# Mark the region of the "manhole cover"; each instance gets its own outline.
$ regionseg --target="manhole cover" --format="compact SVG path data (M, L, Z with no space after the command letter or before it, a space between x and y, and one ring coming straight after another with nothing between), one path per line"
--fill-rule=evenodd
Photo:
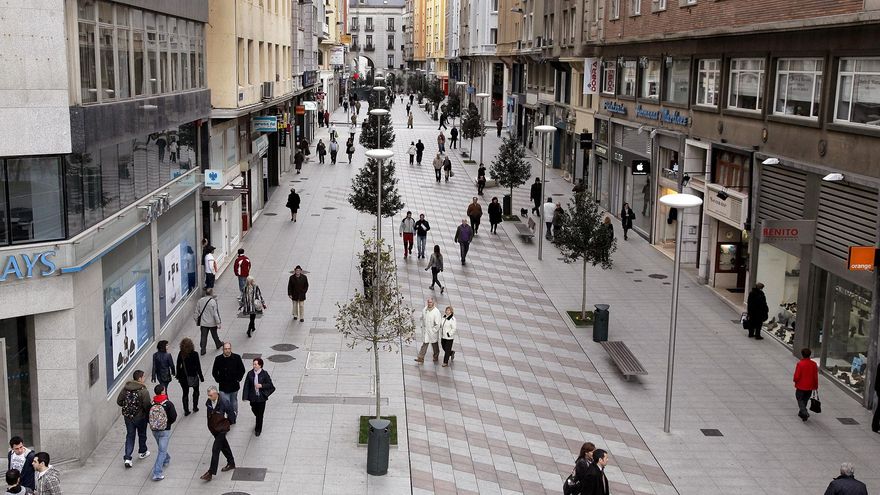
M266 468L254 468L236 467L232 476L232 481L245 481L262 482L265 478L267 470Z
M245 492L241 492L235 491L237 492L227 492L221 495L251 495Z
M281 343L283 344L277 344L271 347L274 350L283 352L292 351L298 349L298 346L291 344Z
M724 435L717 429L701 429L700 431L705 435L703 436L714 437L720 437Z
M641 269L634 269L635 272L640 272L644 270Z
M848 425L856 425L860 424L853 418L850 418L846 417L844 418L837 418L837 419L841 424Z
M242 355L242 359L245 360L252 360L258 358L262 356L260 353L243 353Z
M321 215L319 214L312 214L310 216L314 217L318 217Z
M336 369L337 352L309 352L306 365L306 369Z
M333 207L324 207L321 209L328 210L334 210L337 208Z
M661 274L648 274L649 278L658 279L664 279L668 278L668 276Z
M277 216L277 213L273 213L269 212L271 213L265 213L262 215L269 216Z
M267 357L266 359L272 362L278 363L282 363L289 362L295 359L294 357L288 355L282 354L278 354Z

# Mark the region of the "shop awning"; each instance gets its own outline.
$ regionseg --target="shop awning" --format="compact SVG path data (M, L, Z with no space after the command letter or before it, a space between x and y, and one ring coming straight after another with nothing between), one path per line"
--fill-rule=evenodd
M245 190L237 188L227 188L221 189L203 188L201 192L201 198L203 201L224 202L229 202L238 199Z

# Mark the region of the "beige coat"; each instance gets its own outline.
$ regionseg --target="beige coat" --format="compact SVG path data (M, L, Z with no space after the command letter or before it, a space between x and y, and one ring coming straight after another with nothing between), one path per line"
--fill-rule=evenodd
M439 339L439 333L441 320L442 316L440 311L435 305L432 309L428 310L427 306L423 309L422 318L423 342L426 343L437 343Z

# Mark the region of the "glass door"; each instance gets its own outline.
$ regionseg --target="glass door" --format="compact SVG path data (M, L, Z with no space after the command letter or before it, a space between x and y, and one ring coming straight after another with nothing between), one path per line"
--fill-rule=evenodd
M30 365L28 347L28 329L32 317L20 317L16 318L0 320L0 430L2 430L2 440L7 443L12 436L21 436L27 445L33 445L32 404L30 382ZM12 402L9 398L16 398Z

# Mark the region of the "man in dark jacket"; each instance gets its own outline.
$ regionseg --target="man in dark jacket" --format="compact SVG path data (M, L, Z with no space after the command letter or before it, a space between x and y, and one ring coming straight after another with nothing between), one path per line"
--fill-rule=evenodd
M457 144L459 133L458 129L454 126L453 127L450 131L450 149L455 149L457 148Z
M416 161L418 165L421 165L423 154L425 147L425 146L420 139L419 139L416 145Z
M530 199L534 202L534 207L530 210L536 215L540 215L540 210L542 198L542 187L540 178L536 178L530 189Z
M607 478L604 472L604 469L608 462L609 457L606 451L597 448L593 453L593 462L588 468L586 474L586 478L582 484L582 495L610 495L609 486Z
M253 369L247 373L244 383L242 394L242 400L250 402L251 408L256 418L254 434L259 437L261 434L266 403L269 397L275 390L275 388L270 376L263 368L263 361L260 357L253 360Z
M867 495L868 493L866 486L863 482L859 481L854 478L854 472L852 463L845 462L840 465L840 476L836 478L830 483L825 492L825 495Z
M296 193L294 188L290 188L290 193L287 200L286 207L290 209L291 215L291 221L296 222L297 212L300 206L300 202L301 200L300 196Z
M230 341L223 344L223 353L215 357L214 363L212 369L212 375L218 386L220 396L228 403L235 414L230 419L230 423L235 424L238 411L238 393L241 381L245 374L245 368L243 364L241 356L232 352L232 346Z
M462 266L466 264L466 257L468 253L470 244L473 238L474 233L473 230L468 223L467 219L463 219L461 225L459 225L455 233L454 242L460 245L461 262Z
M764 284L758 282L750 292L747 301L747 321L748 337L753 337L757 340L762 340L763 338L760 334L763 322L768 318L769 309L767 303L765 294L763 292Z
M132 467L132 456L136 432L139 440L139 458L144 459L150 455L147 445L146 431L147 427L147 418L151 404L150 395L144 384L146 374L141 369L133 372L133 380L128 381L118 395L116 402L121 408L126 428L126 434L124 456L124 464L126 468Z
M199 478L205 481L211 481L213 476L217 474L220 452L224 453L227 463L220 471L225 472L235 469L235 460L226 436L229 430L229 417L234 415L228 403L220 397L217 387L211 386L207 390L208 398L206 403L207 411L208 428L214 439L212 446L212 456L210 461L209 470Z
M177 412L172 402L168 399L167 390L163 384L157 384L154 389L153 407L161 407L158 413L164 411L165 419L165 427L161 428L159 424L159 415L151 412L151 416L155 417L156 421L150 417L150 426L157 444L158 450L152 473L152 477L153 481L159 481L165 478L163 473L165 468L170 464L171 457L168 453L168 446L170 439L172 426L177 418Z
M20 485L31 490L35 490L35 473L32 464L35 453L29 449L24 444L24 440L19 436L13 436L9 441L10 449L8 453L8 469L15 469L19 471L21 476L20 481Z
M295 319L299 319L300 322L304 322L304 303L309 286L307 277L302 272L301 266L297 265L294 270L294 274L289 277L288 290L288 296L293 301L292 314Z

